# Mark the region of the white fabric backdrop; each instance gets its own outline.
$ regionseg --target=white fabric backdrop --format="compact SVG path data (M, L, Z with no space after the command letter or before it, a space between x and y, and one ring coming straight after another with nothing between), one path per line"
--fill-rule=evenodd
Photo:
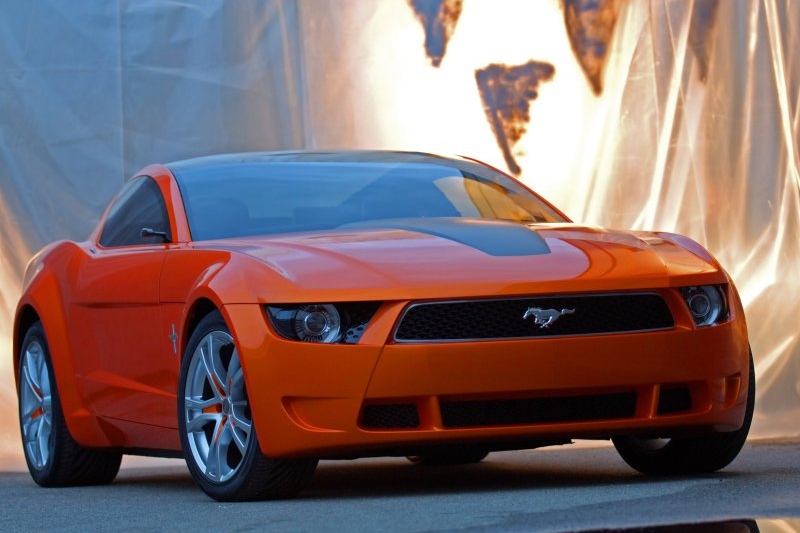
M800 0L603 0L616 18L604 57L593 58L603 90L596 94L573 52L564 22L564 8L581 4L580 0L443 0L450 10L452 36L438 67L425 55L423 23L415 11L424 1L269 0L226 2L222 0L120 0L116 2L33 1L4 3L0 20L0 376L5 386L0 389L0 466L21 464L11 361L10 329L25 263L38 248L55 239L84 239L124 178L148 163L229 151L296 148L395 148L467 154L507 169L506 160L486 117L474 73L494 63L515 67L533 61L553 65L555 74L537 85L538 96L528 100L527 132L505 151L522 168L521 177L580 222L685 233L709 247L729 269L744 297L757 369L759 392L753 436L800 435L800 312L798 143L800 130Z

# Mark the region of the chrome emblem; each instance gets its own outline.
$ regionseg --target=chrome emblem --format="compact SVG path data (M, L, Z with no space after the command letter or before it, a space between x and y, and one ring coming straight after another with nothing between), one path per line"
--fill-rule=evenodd
M543 309L536 307L529 307L525 312L522 319L526 319L532 316L534 317L534 324L539 325L541 330L547 328L562 316L568 314L573 314L576 309L561 309L560 311L555 309Z
M168 339L172 342L173 350L174 353L177 354L177 344L178 336L176 330L174 322L172 325L171 323L171 332L169 336L168 334Z

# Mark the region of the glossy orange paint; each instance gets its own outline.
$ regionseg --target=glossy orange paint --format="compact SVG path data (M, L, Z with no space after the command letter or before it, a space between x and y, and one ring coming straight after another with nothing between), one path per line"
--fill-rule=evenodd
M601 438L616 434L682 427L682 431L734 430L741 425L745 407L748 353L745 332L734 322L696 334L686 315L675 331L619 336L436 344L380 344L387 339L403 303L397 301L371 329L376 343L328 348L320 345L302 345L276 338L264 325L258 311L244 304L227 308L241 351L252 355L245 358L247 375L262 386L249 388L252 402L263 409L256 420L258 433L281 437L263 439L262 451L274 457L344 455L399 446L441 443L449 440L493 442L535 438ZM484 428L445 429L438 414L441 400L485 400L598 394L631 390L637 393L636 415L631 419ZM359 417L365 405L412 403L420 410L421 426L412 430L366 430L358 426ZM690 412L660 416L655 411L660 388L684 384L692 390L694 405ZM721 357L710 357L709 347L714 347Z
M166 202L173 242L107 249L98 243L107 214L85 243L53 243L31 260L15 323L15 355L29 323L39 318L43 323L68 427L74 439L83 446L121 448L139 453L180 453L176 398L181 358L200 313L213 307L220 310L231 331L244 369L254 422L263 453L273 457L321 457L366 455L446 442L484 442L513 447L514 443L643 433L666 434L736 430L743 422L749 374L749 346L743 308L730 279L712 257L687 239L663 233L615 232L568 223L532 225L553 254L499 257L432 235L397 229L349 229L335 232L192 242L180 192L168 168L154 164L140 172L154 179ZM646 333L465 342L399 343L392 338L399 316L415 301L627 292L646 291L661 294L676 320L674 329ZM440 412L442 402L585 396L635 392L635 416L624 418L460 428L444 427ZM265 314L264 304L357 301L382 302L360 342L352 345L302 343L285 339L276 333ZM726 286L731 315L722 324L697 329L677 288L695 285ZM416 405L421 424L413 429L369 429L360 424L366 406L399 404ZM680 413L658 414L659 392L678 386L691 391L692 409Z

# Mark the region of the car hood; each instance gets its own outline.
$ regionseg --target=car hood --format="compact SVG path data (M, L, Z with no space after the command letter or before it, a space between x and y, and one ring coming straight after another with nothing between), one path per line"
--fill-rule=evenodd
M326 297L338 299L383 299L470 297L556 292L632 290L725 281L725 276L714 259L692 240L674 234L614 231L571 224L523 224L501 221L466 219L412 219L360 224L324 232L250 238L206 244L246 256L266 265L286 281L271 293L270 299L287 302Z

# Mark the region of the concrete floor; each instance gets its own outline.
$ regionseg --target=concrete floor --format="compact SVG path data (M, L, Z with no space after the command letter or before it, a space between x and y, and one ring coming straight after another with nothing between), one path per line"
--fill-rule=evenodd
M750 441L733 464L714 475L660 479L646 478L629 469L610 446L569 446L541 450L494 453L480 465L452 467L419 467L401 459L372 459L321 463L310 487L294 500L251 503L223 504L210 500L195 486L183 464L175 461L126 461L115 483L105 487L42 489L34 484L27 473L0 473L0 532L157 532L255 531L310 532L326 531L369 532L499 531L552 532L580 531L739 518L784 518L788 521L758 521L761 531L800 532L800 440Z

